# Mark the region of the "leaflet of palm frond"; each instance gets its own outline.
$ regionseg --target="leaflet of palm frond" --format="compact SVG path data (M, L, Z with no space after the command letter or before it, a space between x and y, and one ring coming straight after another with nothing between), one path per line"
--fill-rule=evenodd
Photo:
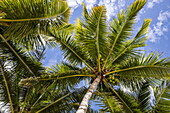
M133 57L139 56L141 53L141 48L139 47L142 47L146 45L145 42L147 38L147 36L146 36L151 20L149 19L145 19L143 23L143 24L140 29L136 34L134 37L134 38L126 40L124 43L124 47L122 48L118 48L121 50L116 53L116 57L110 62L112 62L112 66L113 65L119 64L125 60L130 58Z
M139 91L138 98L138 99L140 105L140 109L144 112L148 112L151 108L152 110L153 103L151 103L155 101L153 100L151 100L151 99L153 95L150 95L153 93L151 92L152 90L148 82L147 82L145 83L144 83Z
M44 70L41 65L37 60L37 59L30 54L24 51L23 50L22 48L18 47L13 43L10 41L8 41L8 44L11 46L9 47L6 43L0 39L0 44L1 42L0 49L1 47L0 52L0 56L1 60L2 60L7 63L6 67L9 66L10 66L11 69L15 69L17 72L18 70L17 74L24 75L26 77L33 75L36 76L40 75L40 73Z
M37 61L42 61L45 57L44 58L46 48L45 47L41 47L43 48L39 48L38 50L31 51L30 54L31 54L30 57L32 54L33 58L37 59Z

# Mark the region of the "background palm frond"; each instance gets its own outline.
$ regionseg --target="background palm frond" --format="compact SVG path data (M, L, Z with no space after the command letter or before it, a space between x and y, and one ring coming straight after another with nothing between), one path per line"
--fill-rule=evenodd
M155 113L155 112L166 113L170 112L170 82L168 81L163 81L161 85L155 89L155 96L156 100L154 109L152 110L151 111Z

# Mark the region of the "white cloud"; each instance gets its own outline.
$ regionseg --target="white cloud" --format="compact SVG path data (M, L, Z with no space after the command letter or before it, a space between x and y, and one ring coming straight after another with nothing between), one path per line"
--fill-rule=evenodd
M166 12L160 11L159 15L157 19L158 19L158 22L156 24L155 23L151 29L150 27L149 33L149 37L151 42L155 42L161 38L159 37L162 37L166 31L167 33L168 31L168 19L170 19L170 11L164 11Z
M158 40L160 39L156 36L156 35L153 29L149 28L148 32L149 40L149 41L154 43Z
M67 0L68 6L74 8L72 9L76 9L77 8L79 4L78 5L77 0Z
M168 11L162 12L162 10L159 14L158 19L160 21L167 21L168 19L169 17L170 19L170 11Z
M145 12L146 14L146 12L145 8L144 8L140 10L136 18L136 22L138 22L141 18L141 17Z
M162 0L149 0L149 2L147 4L147 8L154 8L152 7L156 4L158 4L164 1Z
M96 5L105 5L106 7L107 12L106 16L107 14L107 19L109 20L118 13L121 9L125 7L126 3L126 0L99 0L101 1L95 0L67 0L69 6L72 7L72 12L78 7L83 3L81 2L84 2L88 10L89 10Z
M107 17L108 21L109 20L113 17L116 16L117 13L120 12L121 9L125 7L126 1L124 0L101 0L98 5L105 5L106 6L107 14L106 13Z
M93 6L94 8L94 6L97 2L97 0L85 0L85 4L88 10L90 10Z

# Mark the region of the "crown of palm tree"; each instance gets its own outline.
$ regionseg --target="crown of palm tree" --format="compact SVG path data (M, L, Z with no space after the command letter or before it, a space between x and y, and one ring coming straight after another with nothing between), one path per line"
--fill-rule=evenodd
M0 81L2 93L2 100L5 105L9 103L11 112L49 112L74 112L78 109L77 113L82 113L87 111L88 102L91 98L92 94L96 94L93 98L103 101L102 111L111 112L140 112L162 110L158 108L165 97L167 101L162 107L167 107L169 96L165 95L169 92L169 86L167 83L165 89L157 88L160 92L156 98L155 109L153 109L149 102L150 91L151 83L154 83L157 79L155 78L167 79L170 75L170 62L168 58L160 59L160 54L151 53L147 56L141 52L141 47L144 47L147 39L147 31L151 21L150 19L145 19L141 27L138 31L132 29L135 23L136 15L145 4L147 0L136 0L133 4L128 7L126 11L123 10L109 23L106 18L106 10L105 6L97 6L88 11L85 5L83 5L83 18L79 20L78 18L73 30L73 26L67 23L69 15L69 9L65 1L59 0L38 0L34 1L28 0L19 0L16 2L12 0L2 0L0 3L0 11L4 14L0 20L2 23L0 29L0 59L0 76L3 81ZM49 69L44 69L38 61L43 57L45 47L41 47L43 40L43 38L51 44L58 44L64 53L64 57L67 63L60 65L54 66ZM82 80L90 80L88 90L85 88L81 88L80 90L74 89L77 84L81 83ZM35 52L26 52L25 47L29 48L28 46L33 49L37 48ZM122 91L122 87L129 88L130 93ZM6 68L12 64L10 70ZM89 109L88 112L97 112ZM132 92L134 92L137 96L133 96ZM27 44L25 40L30 40ZM163 110L168 112L168 108ZM40 36L36 38L35 36ZM57 105L60 107L55 107Z

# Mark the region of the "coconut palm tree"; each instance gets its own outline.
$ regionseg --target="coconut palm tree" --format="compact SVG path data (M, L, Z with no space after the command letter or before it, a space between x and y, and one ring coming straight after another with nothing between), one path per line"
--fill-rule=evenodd
M67 62L71 65L77 66L77 68L82 67L81 72L74 74L70 74L70 71L65 71L65 76L61 78L59 74L55 72L56 76L49 78L44 79L42 78L35 78L35 80L43 81L47 80L62 79L62 78L67 79L74 77L78 77L82 76L87 77L91 79L90 85L87 92L82 101L76 113L85 113L88 107L88 103L94 93L96 94L96 89L100 91L108 89L118 98L119 102L115 101L118 105L120 101L121 102L126 112L135 112L141 109L133 109L123 98L117 91L114 87L119 82L123 83L132 87L133 85L140 86L146 79L155 78L166 78L170 76L169 60L161 59L154 62L150 61L149 57L142 57L141 47L145 47L145 42L147 39L147 30L149 25L151 21L150 19L145 19L141 28L137 31L132 29L134 24L137 14L142 8L145 4L147 0L136 0L133 4L128 7L126 11L122 10L117 16L117 17L113 19L111 23L107 23L106 16L106 10L105 6L97 6L92 8L90 12L86 10L86 6L84 6L83 11L83 19L77 19L74 32L68 32L67 30L59 31L52 29L49 34L52 38L48 41L54 41L59 44L62 51L64 51L64 56ZM26 78L25 81L29 81ZM110 98L108 95L108 101ZM107 98L104 99L107 100Z
M78 19L73 32L64 28L69 28L69 25L61 24L59 20L68 15L67 10L69 8L65 8L59 14L58 19L52 19L54 18L52 11L55 6L60 6L58 2L65 3L65 2L57 0L38 0L34 2L30 2L30 0L25 0L28 5L25 6L22 0L18 0L19 5L10 0L2 0L0 3L0 10L6 14L0 20L6 28L1 30L1 43L5 44L12 54L11 56L20 63L13 63L19 65L16 70L22 75L19 79L14 74L7 76L7 73L11 74L12 71L7 70L5 64L9 62L6 57L2 60L0 73L3 81L2 83L4 87L3 89L6 93L3 97L7 100L6 103L10 105L10 110L13 112L50 112L49 110L53 110L52 112L74 112L76 108L78 113L83 113L87 111L88 107L88 103L92 96L92 94L99 95L107 105L104 111L115 112L142 112L139 108L140 105L136 104L126 93L118 90L122 85L131 88L140 89L143 84L151 79L160 78L164 79L170 76L169 59L150 60L149 56L145 57L146 56L141 57L142 55L140 47L144 47L147 36L146 36L148 27L151 21L150 19L145 19L139 31L133 31L133 27L137 13L141 10L147 0L136 0L133 4L128 7L126 11L122 10L117 16L117 18L114 18L111 23L107 23L106 16L106 8L103 6L95 6L89 13L87 10L85 5L83 9L83 19ZM16 46L18 43L15 39L22 43L24 40L35 39L31 36L38 34L46 33L45 39L48 41L55 42L59 44L62 51L64 51L64 55L67 63L63 64L63 65L51 68L51 71L46 72L40 65L39 69L35 66L35 62L28 60L31 56L24 59L19 51L20 50L25 50L24 45ZM80 92L73 93L76 84L81 83L80 81L86 79L90 80L89 85L90 85L83 99L79 98L75 95ZM22 94L17 93L16 101L14 101L12 96L14 95L11 91L11 89L18 89L14 92L19 92L19 88L13 88L9 87L9 84L18 87L18 83L25 88ZM15 14L16 18L8 16L12 15L11 10L15 12L19 11L25 16L19 18ZM29 14L21 12L19 8L24 6L25 11L27 11L29 7L32 13ZM34 45L32 48L39 43L30 42L26 45ZM57 20L57 25L51 27L47 25L51 25L56 20ZM32 17L33 11L37 12L37 17ZM29 25L33 30L27 31ZM12 8L7 9L13 2ZM8 38L13 37L12 43ZM26 61L33 64L29 66ZM13 85L15 80L17 80L16 85ZM5 49L1 49L3 55ZM120 108L119 110L115 111L115 108ZM63 5L58 9L63 9ZM133 32L137 35L131 35ZM59 107L55 107L55 105L59 105ZM83 95L83 92L78 96ZM9 83L6 81L13 81ZM38 59L42 59L39 56ZM6 78L12 79L8 80ZM161 94L158 98L162 96Z
M67 96L71 96L74 91L70 91L65 88L61 91L52 89L49 87L54 84L50 83L51 85L47 84L42 88L42 84L35 84L34 86L27 84L20 86L19 83L23 78L30 77L37 77L41 75L41 74L45 72L45 68L41 65L40 61L43 56L45 47L44 48L42 36L47 33L47 29L54 26L56 27L60 26L60 30L67 27L67 22L69 17L69 13L70 9L65 1L55 0L38 0L34 1L30 0L20 0L16 1L12 0L1 0L0 3L0 77L2 81L0 83L0 96L1 108L5 107L8 112L33 112L37 111L38 112L47 110L51 110L53 112L60 112L68 110L69 112L72 107L66 106L66 101L70 103L69 98L66 99ZM55 104L63 98L67 100L58 104L61 106L60 109L51 109ZM32 49L35 51L28 52L27 49ZM60 104L64 102L64 105Z
M59 0L34 0L36 1L28 0L20 0L16 1L12 0L2 0L0 3L0 66L0 77L2 81L0 83L0 104L1 102L0 110L6 108L6 112L19 113L52 112L66 112L75 111L77 101L82 99L82 96L86 90L85 88L75 89L70 90L71 86L72 87L80 81L79 79L72 80L67 81L67 85L62 82L58 83L59 80L51 81L45 84L41 82L33 84L21 84L22 79L29 77L31 78L43 76L47 74L44 67L42 67L41 60L43 58L44 52L46 48L44 44L45 38L50 38L45 36L45 34L48 34L48 30L54 27L59 31L72 29L71 25L67 23L69 17L69 13L70 9L65 1ZM62 84L64 87L55 88ZM96 112L93 110L89 109L89 112ZM59 108L54 106L60 106ZM27 50L31 50L30 52Z

